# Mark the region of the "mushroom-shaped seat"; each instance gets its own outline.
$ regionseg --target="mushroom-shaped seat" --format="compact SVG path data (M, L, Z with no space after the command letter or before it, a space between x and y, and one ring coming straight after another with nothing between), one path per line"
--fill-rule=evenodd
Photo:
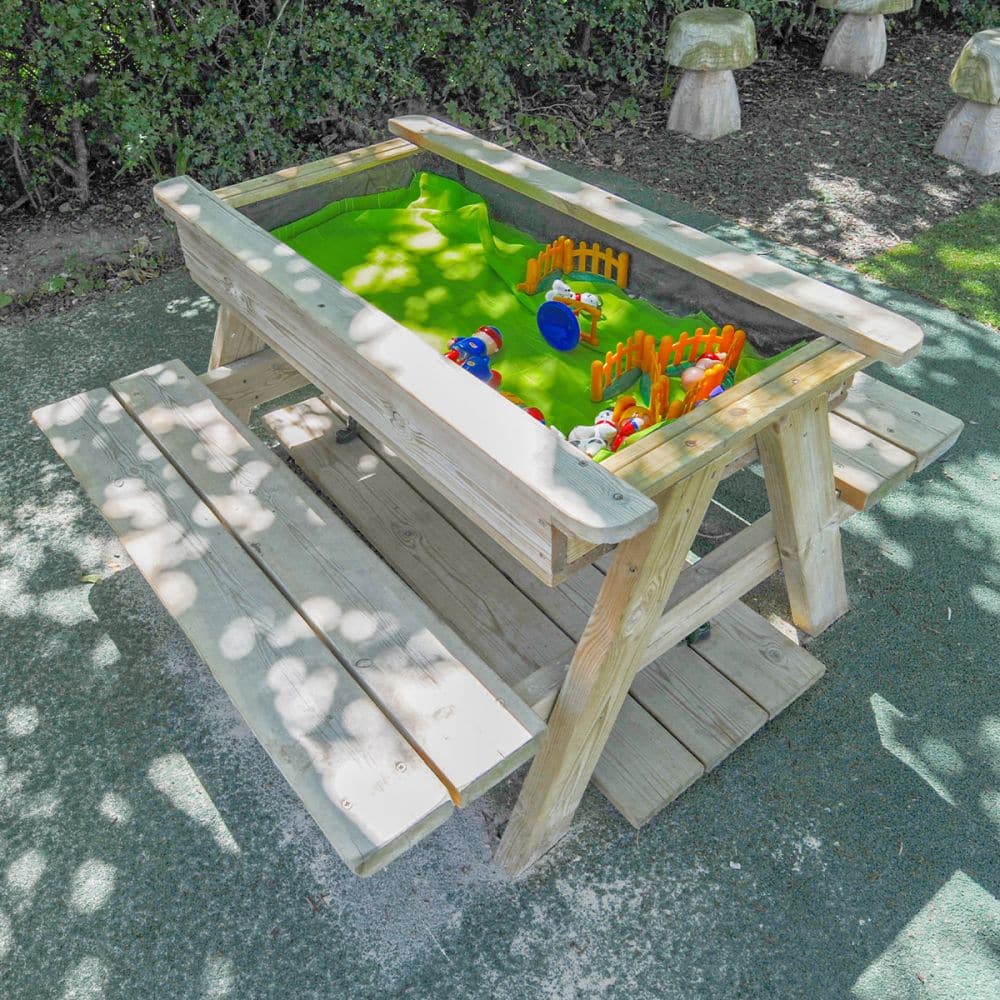
M960 54L949 79L950 87L962 100L950 113L935 147L936 153L985 175L1000 172L1000 28L980 31L968 41Z
M756 34L752 18L744 12L721 8L705 8L686 11L673 18L667 41L666 56L668 63L684 70L673 97L667 128L704 140L711 140L740 129L741 123L740 102L733 71L751 65L757 58Z
M912 8L914 0L817 0L817 6L834 10L845 15L834 30L826 49L822 63L822 68L862 77L870 76L884 65L887 45L884 15L898 13Z

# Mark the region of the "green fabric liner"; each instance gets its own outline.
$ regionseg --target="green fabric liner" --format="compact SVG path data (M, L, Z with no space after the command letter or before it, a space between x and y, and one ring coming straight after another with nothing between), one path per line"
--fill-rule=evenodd
M640 328L658 338L716 324L703 311L686 317L671 317L644 300L633 298L610 281L588 274L565 276L576 292L593 292L603 297L603 317L598 327L602 348L599 352L582 344L570 352L556 352L544 342L534 318L550 280L532 297L514 289L524 279L526 263L544 247L524 233L491 218L486 201L457 182L428 172L416 172L408 187L341 200L274 231L274 235L339 282L422 337L443 353L452 337L472 335L480 325L498 326L504 337L504 347L490 361L503 378L501 389L542 410L547 421L567 433L576 425L591 425L598 410L614 404L590 401L590 365ZM738 382L776 360L760 358L747 344L735 374ZM638 382L627 393L640 396Z

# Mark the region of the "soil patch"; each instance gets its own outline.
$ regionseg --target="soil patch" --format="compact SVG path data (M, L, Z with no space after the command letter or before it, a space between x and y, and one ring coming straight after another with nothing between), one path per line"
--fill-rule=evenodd
M933 155L932 149L941 125L956 99L948 87L948 74L967 37L944 31L910 34L896 30L890 37L887 65L869 81L819 71L822 48L803 41L738 74L743 112L743 131L706 145L667 131L668 108L657 86L640 95L636 120L612 129L598 128L610 103L625 96L621 92L581 93L578 104L532 108L534 114L570 115L578 128L575 148L558 151L573 161L606 167L808 252L849 264L892 247L952 215L1000 195L1000 178L983 178ZM176 237L153 206L149 178L128 184L84 210L71 201L39 217L22 211L0 219L0 308L0 322L59 312L150 277L182 261ZM514 140L513 126L499 126L490 136ZM544 160L553 151L524 148Z
M610 133L584 133L581 143L591 164L608 167L766 234L770 239L795 245L846 264L885 250L944 219L1000 193L1000 179L981 177L931 153L945 117L958 100L948 87L948 75L967 36L948 32L894 33L890 37L886 66L869 81L819 70L823 48L804 43L788 48L773 59L737 73L743 112L743 130L711 143L700 143L666 130L669 108L655 91L641 95L639 119ZM679 76L672 71L669 80L675 85Z

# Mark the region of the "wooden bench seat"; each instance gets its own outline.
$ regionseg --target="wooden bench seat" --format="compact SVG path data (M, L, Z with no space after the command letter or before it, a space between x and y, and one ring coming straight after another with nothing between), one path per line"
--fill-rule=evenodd
M550 711L567 665L596 600L611 556L584 567L556 588L545 586L498 545L487 533L413 473L412 469L366 431L348 444L335 443L345 415L327 401L315 398L268 413L264 420L296 463L393 567L543 717ZM650 664L637 675L593 776L594 784L634 826L640 827L703 774L723 761L755 732L821 678L824 665L729 593L741 594L781 568L769 514L683 573L667 606L680 618L662 625L651 639ZM859 373L851 390L831 413L840 519L849 517L944 452L958 436L962 422ZM707 617L713 621L712 637L691 647L677 641Z
M456 805L472 800L532 756L545 725L454 631L440 620L356 534L208 391L186 367L176 360L115 382L112 389L84 393L34 412L33 417L121 539L131 558L196 649L346 864L359 875L372 874L444 821Z

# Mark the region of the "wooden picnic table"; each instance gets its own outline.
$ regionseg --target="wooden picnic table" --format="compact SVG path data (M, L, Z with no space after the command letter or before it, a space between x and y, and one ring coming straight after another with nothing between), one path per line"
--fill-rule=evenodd
M821 677L823 666L740 602L746 593L781 568L794 624L816 635L848 610L839 525L949 448L962 423L858 372L876 360L900 365L920 351L921 329L899 316L431 118L413 116L389 122L398 139L216 191L183 177L157 184L156 199L178 230L191 276L221 304L208 370L196 386L181 365L112 391L203 500L221 485L201 486L184 444L166 448L144 407L201 406L231 428L258 462L265 461L245 426L254 408L307 384L320 395L266 415L266 421L302 472L382 557L448 649L455 650L523 729L496 753L506 761L466 783L478 793L535 754L497 855L513 874L526 870L567 831L590 779L638 826ZM405 184L414 164L430 156L495 197L498 190L626 243L632 252L701 295L707 289L812 339L798 351L597 465L478 381L446 363L414 334L310 264L266 231L341 197ZM759 461L772 510L697 562L689 554L720 479ZM262 556L219 502L210 508L311 626L309 596L334 586L328 573L296 588L294 567L273 569L279 555ZM375 870L432 826L443 806L436 800L391 841L352 852L323 827L356 872ZM322 638L412 745L420 740L364 677L370 659L340 650L344 638L327 629ZM711 618L719 625L704 645L677 646L688 633ZM50 436L68 423L42 411L36 418ZM442 781L438 750L417 749ZM64 443L60 448L79 476L83 459ZM467 801L459 782L445 782L453 802ZM363 428L359 438L343 440L349 417ZM316 791L296 787L315 816ZM477 739L475 717L462 739Z

